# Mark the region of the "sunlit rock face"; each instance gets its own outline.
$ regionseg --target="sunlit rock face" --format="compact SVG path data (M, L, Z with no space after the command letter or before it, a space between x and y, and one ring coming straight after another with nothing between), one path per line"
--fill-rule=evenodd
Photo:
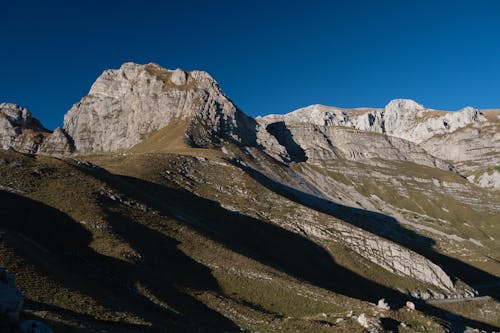
M216 82L208 73L200 71L186 72L180 69L172 70L165 69L155 64L140 65L132 63L126 63L118 69L105 71L91 87L89 94L71 108L64 118L64 128L73 139L78 152L114 151L128 148L138 143L151 133L177 121L187 121L186 139L194 146L204 146L216 145L223 140L233 141L241 144L252 145L256 143L256 131L257 123L239 110L223 93Z
M396 99L387 104L384 108L364 108L348 109L314 105L300 109L284 115L270 115L256 119L263 127L272 128L279 124L287 130L281 130L279 135L288 135L288 138L278 137L278 141L294 142L302 149L309 160L317 162L326 159L343 158L353 160L373 160L377 159L396 160L405 160L428 166L434 166L443 169L456 169L466 175L476 171L490 172L479 181L479 175L472 177L479 186L498 187L494 174L495 170L487 169L497 166L500 162L500 110L487 110L481 111L470 107L454 112L429 109L414 101L405 99Z

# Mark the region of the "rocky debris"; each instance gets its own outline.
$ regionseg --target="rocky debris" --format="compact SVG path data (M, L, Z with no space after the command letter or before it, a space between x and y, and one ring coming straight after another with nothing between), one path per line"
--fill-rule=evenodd
M361 326L365 328L369 328L369 322L367 317L363 312L362 314L358 316L357 321Z
M390 310L390 306L389 305L385 300L386 299L381 299L379 300L378 301L377 307L380 309L385 310Z
M411 311L414 311L415 309L415 304L412 302L411 301L407 301L406 304L407 309Z
M0 268L0 315L7 317L12 322L18 321L22 307L24 299L22 294L16 286L15 281L14 275L7 273L4 268Z
M78 153L115 151L129 148L141 141L150 133L177 121L188 121L188 126L184 134L191 145L203 147L218 145L223 141L229 141L247 145L256 145L257 122L239 110L223 93L216 82L208 73L199 71L186 72L179 69L174 71L163 68L155 64L140 65L132 63L125 63L118 70L105 70L92 86L88 95L70 109L64 118L64 129L73 139Z
M41 322L34 320L28 320L26 321L25 321L19 325L19 328L22 333L54 333L51 329Z
M378 317L370 317L363 313L357 317L357 323L359 324L369 332L372 333L377 333L381 331L381 326L380 321Z

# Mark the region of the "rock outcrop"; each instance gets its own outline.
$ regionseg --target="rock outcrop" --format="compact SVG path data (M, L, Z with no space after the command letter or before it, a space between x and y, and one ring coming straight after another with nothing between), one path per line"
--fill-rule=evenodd
M420 164L451 170L455 167L461 172L467 175L485 168L500 165L500 110L487 110L481 111L470 107L454 112L429 109L411 100L397 99L388 103L386 107L381 109L371 108L345 109L318 105L314 105L283 115L272 115L256 118L260 125L276 136L278 141L284 145L290 155L297 156L298 151L307 157L301 159L316 162L326 159L344 158L354 160L365 159L406 160ZM497 187L497 183L490 173L481 180L476 176L476 183L482 186Z
M255 145L257 123L238 109L223 93L216 82L208 73L200 71L186 72L180 69L174 70L165 69L155 64L140 65L132 63L125 63L118 70L106 70L91 87L89 94L71 108L64 118L64 128L74 141L76 149L79 153L114 151L129 148L143 140L147 135L168 125L175 121L186 120L188 124L184 135L191 145L205 147L216 145L226 140L246 145Z
M30 111L17 105L9 103L0 103L0 147L4 149L15 150L20 152L34 154L34 153L55 154L59 155L68 154L73 151L72 140L66 135L62 129L58 129L52 133L48 130L36 119L32 115Z
M286 125L283 121L267 125L267 128L285 148L295 162L307 161L313 163L319 164L323 161L336 159L359 160L383 160L410 161L415 163L447 170L453 170L453 165L432 156L417 144L395 137L388 136L381 133L362 131L350 128L304 123ZM272 151L272 146L267 148ZM280 127L279 131L275 130Z
M28 110L17 105L8 103L2 103L0 106L0 144L3 149L9 149L29 153L36 153L38 150L45 136L49 134L50 132L42 126L40 122L34 118Z

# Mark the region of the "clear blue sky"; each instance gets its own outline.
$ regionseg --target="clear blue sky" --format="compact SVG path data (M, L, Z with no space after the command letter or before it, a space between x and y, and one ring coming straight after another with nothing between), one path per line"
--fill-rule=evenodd
M500 107L500 1L379 0L367 1L253 1L249 0L215 1L130 1L126 0L36 1L0 0L0 101L13 102L27 107L49 128L60 126L65 112L87 92L95 79L105 69L119 67L123 62L132 61L140 63L155 62L167 68L201 69L210 72L219 82L223 89L241 109L253 116L271 113L283 113L314 103L347 107L358 106L383 106L393 98L412 98L429 107L454 110L469 105L481 108Z

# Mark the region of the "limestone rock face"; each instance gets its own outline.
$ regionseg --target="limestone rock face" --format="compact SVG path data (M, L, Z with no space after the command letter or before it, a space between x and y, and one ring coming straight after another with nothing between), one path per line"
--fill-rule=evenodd
M397 99L387 104L384 109L370 108L344 109L319 105L314 105L300 109L284 115L269 115L256 120L280 141L289 154L297 156L298 151L312 162L335 158L374 160L378 159L411 161L420 164L451 170L455 168L466 176L479 171L488 173L480 181L478 176L474 178L477 185L494 188L498 187L493 168L500 164L500 110L478 110L470 107L454 112L429 109L411 100ZM272 151L274 147L267 146L268 150Z
M17 105L8 103L0 103L0 146L4 149L10 149L28 153L35 153L38 149L45 135L49 133L31 114L30 111Z
M279 142L283 144L291 156L297 161L306 161L318 164L325 160L342 159L363 161L380 159L385 160L406 161L447 170L454 170L452 165L430 155L422 148L416 144L405 140L376 133L356 130L343 127L323 126L307 124L289 125L286 130L276 134ZM272 129L276 124L267 127Z
M56 129L53 134L48 130L36 119L32 115L30 111L17 105L8 103L0 103L0 148L14 150L25 153L35 154L34 153L56 154L60 155L72 153L73 149L71 138L66 135L62 129Z
M73 139L78 153L112 151L129 148L143 140L148 134L179 120L187 120L189 124L185 136L191 145L204 147L218 144L224 140L250 145L256 144L256 128L258 124L239 110L223 93L216 82L208 73L199 71L186 72L179 69L172 71L154 64L140 65L132 63L125 63L118 70L106 70L91 87L89 94L71 108L64 118L64 129Z
M56 128L53 133L47 135L42 143L39 148L38 152L43 154L54 155L64 155L72 153L74 150L74 144L72 139L64 130L60 128Z

